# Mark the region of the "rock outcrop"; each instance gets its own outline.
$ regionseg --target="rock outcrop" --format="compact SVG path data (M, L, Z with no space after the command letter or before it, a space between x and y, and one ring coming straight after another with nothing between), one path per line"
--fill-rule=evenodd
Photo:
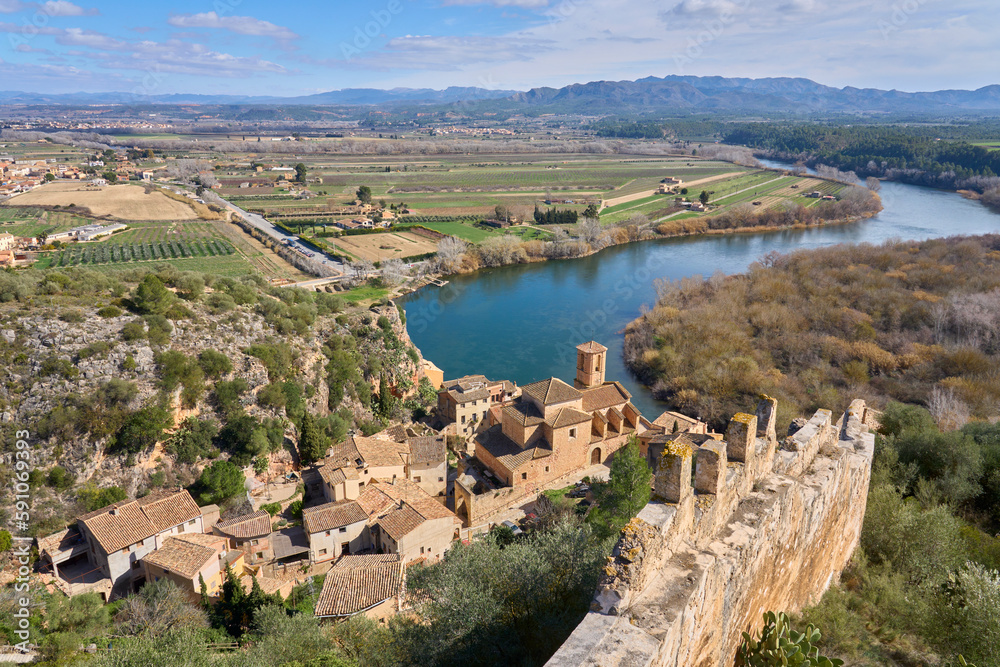
M665 447L656 475L655 488L665 490L626 527L605 568L590 612L547 665L551 667L596 666L731 667L743 632L756 630L764 610L794 611L816 601L845 567L857 545L865 511L875 439L868 427L876 416L857 400L837 423L832 422L830 412L822 409L793 435L778 443L774 429L775 401L764 396L755 415L735 415L723 441L693 451L687 447ZM691 482L691 457L694 461L694 486Z

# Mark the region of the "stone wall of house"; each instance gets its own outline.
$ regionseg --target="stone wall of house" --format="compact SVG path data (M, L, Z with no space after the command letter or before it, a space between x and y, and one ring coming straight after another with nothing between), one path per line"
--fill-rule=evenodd
M764 397L755 415L735 415L723 443L708 443L696 452L685 446L666 447L654 481L654 499L625 529L604 570L591 611L548 663L549 667L606 666L731 667L743 631L756 631L766 610L794 612L816 601L845 567L857 545L865 511L875 441L867 426L877 420L877 413L868 410L863 401L855 401L841 419L833 424L829 411L821 410L793 436L779 442L774 433L775 400Z

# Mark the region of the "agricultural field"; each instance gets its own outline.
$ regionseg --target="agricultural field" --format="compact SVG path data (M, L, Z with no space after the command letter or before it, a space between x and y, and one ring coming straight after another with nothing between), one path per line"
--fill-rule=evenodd
M818 205L822 200L804 196L812 191L835 195L843 189L843 184L808 177L786 176L779 172L767 170L754 170L707 182L686 182L680 187L688 187L690 191L684 196L690 201L696 201L702 190L709 192L710 210L704 213L686 212L671 209L675 195L654 195L602 209L601 220L606 224L620 222L637 215L644 215L651 218L654 222L667 219L676 220L694 217L715 215L736 206L760 202L754 209L762 210L792 202L808 208Z
M36 237L42 234L50 234L93 223L93 220L67 212L53 211L47 211L39 209L15 207L0 207L0 233L9 233L16 236L31 237Z
M128 221L171 220L195 220L200 218L192 204L172 198L160 191L137 185L123 184L98 187L78 182L61 182L57 181L13 197L4 205L9 206L75 206L88 209L92 215L98 217L107 216Z
M74 244L64 249L51 252L46 266L57 267L97 264L142 262L146 261L203 258L211 258L231 255L236 252L234 246L224 241L216 240L194 241L174 241L154 243L127 243L115 242Z
M655 189L662 178L671 175L693 180L733 171L733 164L688 157L609 156L550 154L546 155L496 155L450 156L429 159L373 158L345 157L339 162L310 165L309 189L320 196L307 200L295 200L279 190L261 189L221 192L238 205L279 214L289 209L315 209L318 215L329 206L344 205L354 200L357 188L364 184L371 188L373 200L405 205L422 216L486 216L498 204L529 213L536 203L548 199L574 200L561 207L582 211L589 202Z
M373 234L341 237L336 240L336 246L356 257L374 262L396 257L401 259L436 252L437 248L437 242L419 235L407 232L389 232L380 234Z

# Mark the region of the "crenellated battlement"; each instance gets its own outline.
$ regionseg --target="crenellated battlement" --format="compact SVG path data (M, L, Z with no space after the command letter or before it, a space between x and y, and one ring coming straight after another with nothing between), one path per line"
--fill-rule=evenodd
M742 632L753 630L765 610L794 611L818 598L843 569L857 545L865 508L875 440L868 427L879 416L857 400L835 424L830 410L820 410L798 431L779 442L775 432L776 399L762 395L754 414L734 414L722 441L710 439L695 447L681 438L667 441L657 459L652 500L625 529L604 568L590 612L548 664L552 667L587 665L642 665L730 667Z

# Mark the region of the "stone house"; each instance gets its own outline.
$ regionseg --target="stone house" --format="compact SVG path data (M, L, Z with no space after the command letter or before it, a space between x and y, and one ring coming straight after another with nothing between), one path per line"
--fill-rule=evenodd
M303 526L308 538L310 548L309 557L311 562L318 563L359 552L371 546L370 534L368 528L369 516L356 500L337 503L328 503L303 510Z
M186 490L155 492L142 498L122 501L78 517L76 526L39 540L39 549L43 562L51 567L56 578L71 595L98 589L106 598L124 595L139 587L146 580L141 559L162 546L167 537L188 533L204 533L202 512ZM108 579L107 587L101 582Z
M246 554L246 560L248 564L257 564L267 562L273 559L274 555L270 535L272 531L271 516L265 510L259 510L253 513L229 519L215 523L211 530L217 535L223 536L231 540L235 546Z
M160 548L142 558L146 579L150 582L166 578L171 580L195 602L200 598L201 580L205 582L208 595L214 597L219 595L224 579L224 574L227 564L238 574L243 573L244 551L229 548L229 540L222 536L191 533L167 538Z
M430 495L444 497L447 483L447 452L445 435L415 436L400 427L393 427L371 437L349 436L345 442L330 448L318 472L321 479L324 498L329 502L339 502L357 499L365 486L376 479L383 480L408 479L418 484Z
M442 435L434 435L408 438L409 455L406 470L406 478L416 484L431 496L442 497L446 496L448 470L446 436Z
M571 472L597 464L604 464L628 439L649 429L651 424L630 401L631 395L619 382L605 382L606 348L593 341L579 346L575 386L571 386L556 377L523 386L520 398L502 407L500 422L479 434L475 440L475 458L507 486L536 488Z
M369 517L371 547L378 553L390 553L399 554L404 562L420 559L435 561L441 557L456 537L460 522L457 516L428 494L418 485L405 479L399 479L392 483L377 481L365 488L358 501Z
M445 381L438 395L437 415L439 420L446 425L454 424L457 434L465 438L470 438L486 424L489 408L511 400L516 396L517 388L511 381L503 380L494 382L489 380L483 375L470 375L453 380Z
M405 566L399 555L395 554L345 555L328 572L315 607L315 616L321 619L340 619L359 614L382 622L401 611L405 595Z

